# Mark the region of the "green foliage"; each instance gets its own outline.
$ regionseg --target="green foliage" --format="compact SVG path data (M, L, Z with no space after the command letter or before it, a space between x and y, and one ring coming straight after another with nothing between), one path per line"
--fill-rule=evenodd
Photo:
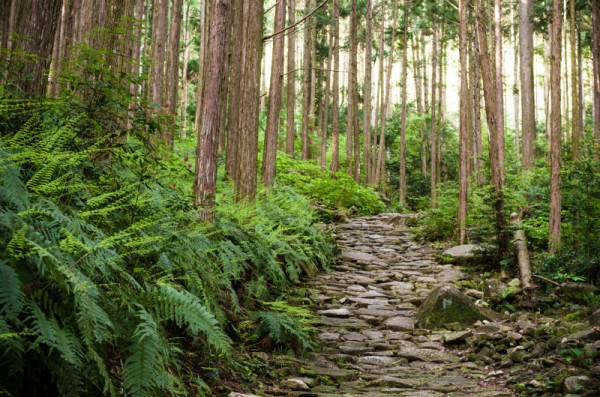
M269 331L278 346L306 349L313 345L313 334L292 315L269 307L269 301L300 278L326 268L332 257L332 244L316 226L316 215L310 210L306 199L287 187L270 194L260 194L256 204L241 206L231 202L232 193L219 200L215 224L200 223L192 205L186 184L192 175L183 160L161 152L148 139L167 122L148 111L147 103L129 93L127 76L114 76L103 65L103 55L83 46L81 65L71 66L62 78L63 91L56 100L36 101L0 100L0 247L0 290L0 393L11 395L126 395L202 394L202 364L224 365L235 359L230 340L238 337L239 324L249 321L267 324L269 315L252 315L248 313L275 313ZM203 352L190 369L183 351L190 349Z
M384 203L374 190L356 183L348 174L341 172L332 173L327 171L322 171L319 166L303 161L296 161L279 152L277 163L277 180L279 184L290 186L295 190L308 197L316 203L334 211L354 209L357 214L366 215L376 214L385 210Z

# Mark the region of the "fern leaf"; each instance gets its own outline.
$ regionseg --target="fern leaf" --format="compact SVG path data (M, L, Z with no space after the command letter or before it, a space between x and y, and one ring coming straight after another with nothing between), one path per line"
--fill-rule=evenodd
M7 265L4 261L0 260L0 314L6 316L7 319L11 320L16 318L21 311L24 304L23 300L24 296L21 290L21 283L17 274L13 268Z

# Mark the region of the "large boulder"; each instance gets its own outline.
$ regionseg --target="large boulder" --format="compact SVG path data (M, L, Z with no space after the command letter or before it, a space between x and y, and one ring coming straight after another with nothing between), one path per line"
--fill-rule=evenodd
M468 326L480 320L489 319L489 316L485 314L474 304L470 298L452 286L446 285L433 290L423 302L417 313L417 321L419 325L424 328L441 328L448 324L457 323L462 326Z
M499 303L506 300L510 301L519 295L522 291L520 280L516 279L512 280L508 285L499 280L491 278L487 280L484 287L484 299L490 302L495 303Z
M598 292L598 288L590 284L585 283L573 282L565 282L561 288L560 293L563 300L568 302L581 303L585 303L589 299L593 297Z

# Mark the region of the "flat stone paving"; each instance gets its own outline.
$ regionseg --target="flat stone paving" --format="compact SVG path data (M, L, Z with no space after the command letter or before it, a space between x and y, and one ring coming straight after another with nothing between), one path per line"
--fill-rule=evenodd
M414 241L404 225L404 220L411 215L381 214L376 216L356 218L336 228L336 238L341 251L331 273L318 275L310 281L309 286L316 293L319 306L315 311L322 348L307 359L298 375L313 385L309 391L293 392L298 396L401 396L405 397L448 396L456 397L513 396L512 392L492 370L469 362L466 358L467 348L463 346L453 347L444 345L442 336L450 331L431 331L416 328L416 312L420 304L433 288L462 279L466 276L458 269L450 265L440 265L435 261L432 251Z

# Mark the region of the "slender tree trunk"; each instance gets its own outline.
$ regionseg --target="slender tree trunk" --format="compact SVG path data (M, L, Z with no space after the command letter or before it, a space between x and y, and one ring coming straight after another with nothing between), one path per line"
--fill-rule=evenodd
M481 86L480 63L480 52L478 42L478 33L476 27L473 30L475 42L471 61L471 71L470 75L471 79L471 88L473 95L473 143L474 145L473 150L474 154L473 163L477 184L478 186L482 186L485 183L483 155L483 144L481 118Z
M468 140L468 101L469 93L467 63L467 14L468 0L459 0L459 43L460 65L460 77L461 81L460 90L460 121L459 154L459 191L458 222L458 235L460 244L464 244L466 239L467 200L468 188L468 152L467 148Z
M295 121L295 102L296 90L295 86L296 82L296 53L295 49L296 43L295 36L295 30L291 29L288 34L287 73L287 110L286 117L287 121L286 134L286 153L294 159ZM289 0L288 5L288 16L289 26L295 25L296 0Z
M263 184L268 187L272 186L275 173L277 149L277 142L279 115L282 104L283 70L284 62L284 35L280 34L273 38L273 48L270 85L269 90L269 99L267 121L263 154L262 175ZM274 28L274 33L282 30L285 26L285 17L286 5L285 0L278 0L276 4Z
M231 0L216 0L212 10L210 33L211 38L208 52L206 97L203 103L202 127L198 132L198 142L196 150L196 174L194 186L195 204L202 207L202 218L211 221L214 217L214 208L216 189L218 139L220 114L226 110L226 100L223 87L223 77L226 73L225 60L229 43Z
M352 127L348 129L348 133L353 135L353 152L354 156L353 163L353 175L356 182L360 183L360 138L358 110L359 110L358 97L358 66L357 61L358 45L357 30L358 24L357 7L356 0L351 0L350 33L350 46L349 95L349 111L348 124Z
M182 92L180 108L180 113L181 127L180 138L184 140L187 136L187 115L188 93L188 71L189 49L189 26L190 4L189 1L186 6L184 18L183 56L182 83L181 81L182 88Z
M520 88L521 100L522 126L522 166L524 170L532 170L534 163L534 152L536 136L535 115L534 90L533 55L533 24L532 19L533 0L520 0L519 7L519 57L521 89Z
M576 42L577 30L575 20L575 0L570 0L570 34L571 60L571 66L572 110L572 147L573 161L577 161L579 156L579 148L582 130L581 123L581 114L579 98L579 87L577 61L577 49Z
M199 54L199 60L197 78L196 103L195 123L195 129L197 132L200 128L202 116L203 101L204 97L205 73L205 66L206 52L209 40L209 34L208 30L209 24L208 12L209 8L209 3L215 0L204 0L200 6L200 18L199 25L200 35L199 39L200 43ZM235 2L241 0L232 0L233 9L235 9Z
M429 113L429 88L428 73L427 66L428 62L426 50L426 46L427 46L425 38L424 32L422 29L421 34L421 42L420 46L421 50L422 80L423 85L424 111L425 113Z
M373 181L374 186L380 182L381 171L383 160L383 156L384 150L383 146L384 142L385 107L384 78L384 72L385 26L385 2L382 2L381 7L380 57L378 81L378 87L379 87L377 104L379 112L378 118L379 122L375 124L379 129L379 144L375 144L374 157L373 174L374 172Z
M551 106L550 155L550 202L549 225L549 252L555 252L560 244L561 238L561 178L560 174L561 166L561 86L560 81L561 59L561 30L562 26L561 19L561 0L554 0L552 10L552 26L551 69Z
M337 172L339 167L339 68L340 64L339 47L339 0L333 0L333 67L332 98L332 155L331 172Z
M307 27L304 30L303 63L303 83L302 92L303 96L302 107L302 160L307 160L309 157L309 136L310 128L309 124L311 91L310 93L311 83L311 74L312 70L311 59L311 29ZM312 8L312 0L305 0L305 14L308 14Z
M599 156L600 150L600 0L592 0L592 42L593 64L593 102L594 136L596 144L597 159Z
M324 171L326 167L327 153L327 138L329 115L329 99L331 91L331 71L333 51L333 35L330 29L327 61L325 73L326 77L325 80L325 88L324 97L322 101L323 107L323 116L321 128L321 140L320 163L322 171Z
M505 128L504 111L504 87L503 64L502 16L502 0L495 0L494 3L495 47L495 56L496 90L497 122L498 134L496 137L498 144L497 150L499 151L498 155L500 163L499 162L501 177L501 179L504 183L505 177L505 170L504 163L505 155L504 150L505 146L504 137Z
M419 45L420 39L413 40L412 42L413 54L413 72L415 83L415 88L417 111L421 118L419 125L420 139L421 143L420 147L421 173L424 179L427 175L427 147L424 128L424 124L422 120L424 113L421 77L421 61L419 57L420 50Z
M179 54L181 30L181 24L183 9L183 0L171 0L172 6L170 28L168 40L167 62L166 69L166 83L165 93L166 99L165 108L175 119L177 115L177 110L179 86ZM174 144L174 130L167 127L163 133L163 140L171 150Z
M167 42L167 26L168 0L154 0L152 19L151 54L151 58L152 62L149 75L150 91L150 100L162 108L166 108L165 93L165 45Z
M519 46L517 41L518 27L518 22L515 13L515 8L511 6L511 18L513 25L511 29L511 40L513 44L513 83L512 87L514 118L514 128L515 156L518 162L520 159L521 154L520 143L521 143L520 136L520 119L519 110L520 106L519 97L519 67L518 69L519 61Z
M243 58L243 68L241 78L242 83L241 92L242 107L239 120L239 146L238 150L239 162L239 176L234 187L235 196L238 201L244 200L253 201L256 194L258 139L259 115L259 102L261 66L263 7L263 2L243 1L243 20L238 22L244 24L244 32L242 45L244 49Z
M230 80L228 103L228 126L226 154L226 175L236 184L239 177L239 149L241 129L240 128L240 120L242 108L242 82L241 78L243 71L243 53L244 49L242 45L244 38L244 25L243 21L244 15L243 4L243 0L232 0L232 39L230 44L231 48L231 66L229 72Z
M401 122L400 145L400 159L399 182L399 205L406 206L406 191L407 187L406 178L406 148L407 106L407 79L408 57L408 13L410 5L410 0L404 0L404 24L403 43L404 45L402 58L401 95Z
M478 36L480 52L480 63L483 81L484 94L487 124L490 135L489 142L490 167L495 196L494 199L494 206L495 210L498 247L499 255L503 256L507 253L508 247L508 242L505 227L503 187L504 185L502 168L504 167L503 150L500 146L503 144L502 131L500 131L497 118L499 114L496 101L496 92L497 86L496 81L496 77L491 70L491 63L487 44L486 27L486 15L483 0L476 0L477 5L476 9Z
M372 82L372 4L371 0L366 0L366 25L365 48L365 72L363 94L363 116L364 114L363 121L363 150L364 176L366 184L370 184L371 166L371 160L370 156L371 150L371 104L372 100L371 96Z
M433 21L433 25L432 29L433 33L432 46L432 64L431 99L431 122L430 145L430 193L431 207L435 209L437 198L437 185L436 181L437 171L436 167L437 163L437 158L436 151L437 147L436 142L436 88L437 78L436 74L437 68L438 45L437 28L437 17L434 13L432 17Z

